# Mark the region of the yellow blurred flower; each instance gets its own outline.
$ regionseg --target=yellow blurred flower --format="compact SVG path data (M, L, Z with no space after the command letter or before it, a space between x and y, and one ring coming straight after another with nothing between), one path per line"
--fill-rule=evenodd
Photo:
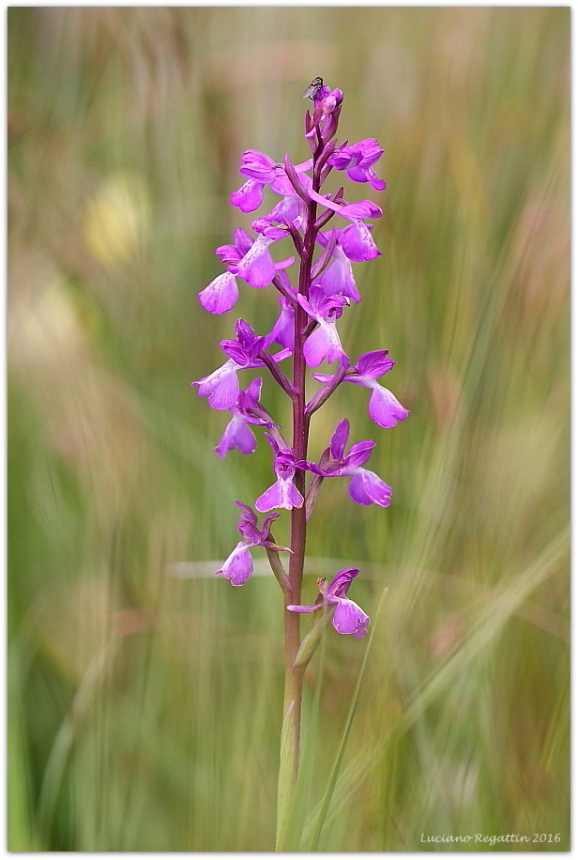
M106 267L114 267L129 259L141 249L148 238L150 227L150 197L145 178L135 173L119 172L107 177L100 185L87 206L84 222L84 238L89 249L95 258Z

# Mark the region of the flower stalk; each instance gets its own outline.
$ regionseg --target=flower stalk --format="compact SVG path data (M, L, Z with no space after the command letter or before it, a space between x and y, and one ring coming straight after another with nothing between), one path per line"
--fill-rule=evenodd
M305 670L329 620L337 632L363 638L370 618L346 593L359 570L344 567L326 584L325 578L317 579L318 595L313 605L301 603L308 523L320 488L328 479L347 476L349 497L358 504L388 507L392 489L375 473L364 467L375 444L372 439L355 442L346 450L350 429L348 419L341 419L317 462L309 459L308 447L310 420L345 381L371 390L368 415L379 427L392 427L409 413L377 380L395 364L384 349L362 353L353 364L342 346L336 323L346 309L361 300L351 263L371 260L380 255L366 220L380 217L382 209L370 200L347 203L342 186L331 196L320 191L331 170L344 171L352 182L369 183L376 192L386 188L372 168L383 152L374 138L338 145L335 138L344 95L340 89L331 90L317 77L303 94L313 102L305 117L305 133L312 157L297 165L286 154L279 163L257 150L245 150L239 169L246 181L231 197L231 203L243 212L252 212L262 204L266 187L281 198L269 213L252 221L253 237L240 228L234 231L233 243L215 249L227 269L199 293L200 303L214 315L229 312L238 299L238 278L257 290L271 285L277 292L281 311L269 334L258 336L244 319L237 319L234 339L220 341L227 360L217 370L192 383L213 409L230 411L231 417L215 450L222 457L234 449L245 455L253 452L257 443L251 427L261 427L273 453L274 482L250 506L236 501L242 512L237 525L241 538L216 574L239 586L245 584L254 569L250 549L263 546L282 592L284 632L284 695L278 797L277 849L283 851L286 827L298 777L303 683ZM267 366L271 379L292 399L292 432L290 444L261 401L262 378L256 376L244 390L240 388L238 373ZM290 547L278 547L270 530L278 508L290 512ZM288 273L296 258L273 259L273 243L290 236L299 262L296 287ZM329 373L312 372L311 377L322 384L307 403L306 386L308 370L339 362ZM300 629L300 615L321 611L321 615L302 640ZM346 225L323 229L336 216ZM288 374L278 365L291 357L292 367ZM289 552L288 572L281 561L280 552ZM260 528L256 511L266 515Z

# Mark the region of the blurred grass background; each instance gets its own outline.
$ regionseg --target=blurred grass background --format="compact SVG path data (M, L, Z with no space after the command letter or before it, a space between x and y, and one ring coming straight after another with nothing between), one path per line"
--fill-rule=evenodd
M354 562L362 569L351 595L369 613L375 630L355 719L320 845L323 851L436 850L421 834L561 834L559 843L531 843L532 850L568 850L569 189L569 8L354 8L340 7L70 8L8 9L9 204L8 387L9 455L9 849L15 850L140 851L269 851L273 845L282 681L281 603L273 576L255 576L240 590L210 575L238 539L233 497L249 503L270 483L270 452L262 441L251 459L232 451L222 463L212 452L225 422L188 384L221 363L218 339L230 336L237 315L265 332L275 315L276 297L246 287L235 310L218 319L201 311L196 293L222 270L212 250L251 219L228 206L228 194L241 184L237 163L247 147L304 161L301 91L316 74L345 92L339 139L377 138L386 150L376 172L388 182L374 236L384 256L355 268L363 300L339 325L349 355L386 346L398 363L385 381L412 412L395 430L381 431L368 420L364 390L345 385L316 417L310 453L318 455L336 421L347 413L355 437L379 440L369 465L394 487L388 510L350 504L344 482L322 489L310 530L305 601L315 595L314 577ZM309 810L322 796L367 643L327 636ZM265 404L285 418L284 399L266 382ZM306 718L321 665L315 658L307 674ZM209 563L190 568L203 576L175 578L178 562ZM367 196L367 186L348 186L349 200ZM529 850L514 842L493 850ZM275 537L286 539L285 515Z

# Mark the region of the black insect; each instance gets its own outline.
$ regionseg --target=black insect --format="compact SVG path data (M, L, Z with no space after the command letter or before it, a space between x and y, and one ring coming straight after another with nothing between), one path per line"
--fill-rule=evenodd
M307 98L314 99L317 93L323 85L323 78L319 77L315 77L310 84L303 93L303 98Z

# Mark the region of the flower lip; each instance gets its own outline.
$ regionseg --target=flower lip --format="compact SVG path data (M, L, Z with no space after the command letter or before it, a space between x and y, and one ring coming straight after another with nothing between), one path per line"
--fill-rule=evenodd
M237 301L238 295L238 289L234 275L227 271L216 278L203 290L198 295L199 300L204 309L215 314L221 314L231 309Z
M373 259L381 254L374 241L371 233L372 225L367 224L361 220L355 220L342 230L341 242L341 246L346 257L350 260L356 262L360 262Z
M210 407L218 410L231 408L236 403L239 391L239 386L237 376L238 366L233 359L229 358L225 363L210 374L190 383L199 386L198 391L199 396L207 396Z
M238 207L242 212L247 213L255 210L262 204L264 196L263 191L263 184L249 178L237 191L231 193L229 198L231 205Z

